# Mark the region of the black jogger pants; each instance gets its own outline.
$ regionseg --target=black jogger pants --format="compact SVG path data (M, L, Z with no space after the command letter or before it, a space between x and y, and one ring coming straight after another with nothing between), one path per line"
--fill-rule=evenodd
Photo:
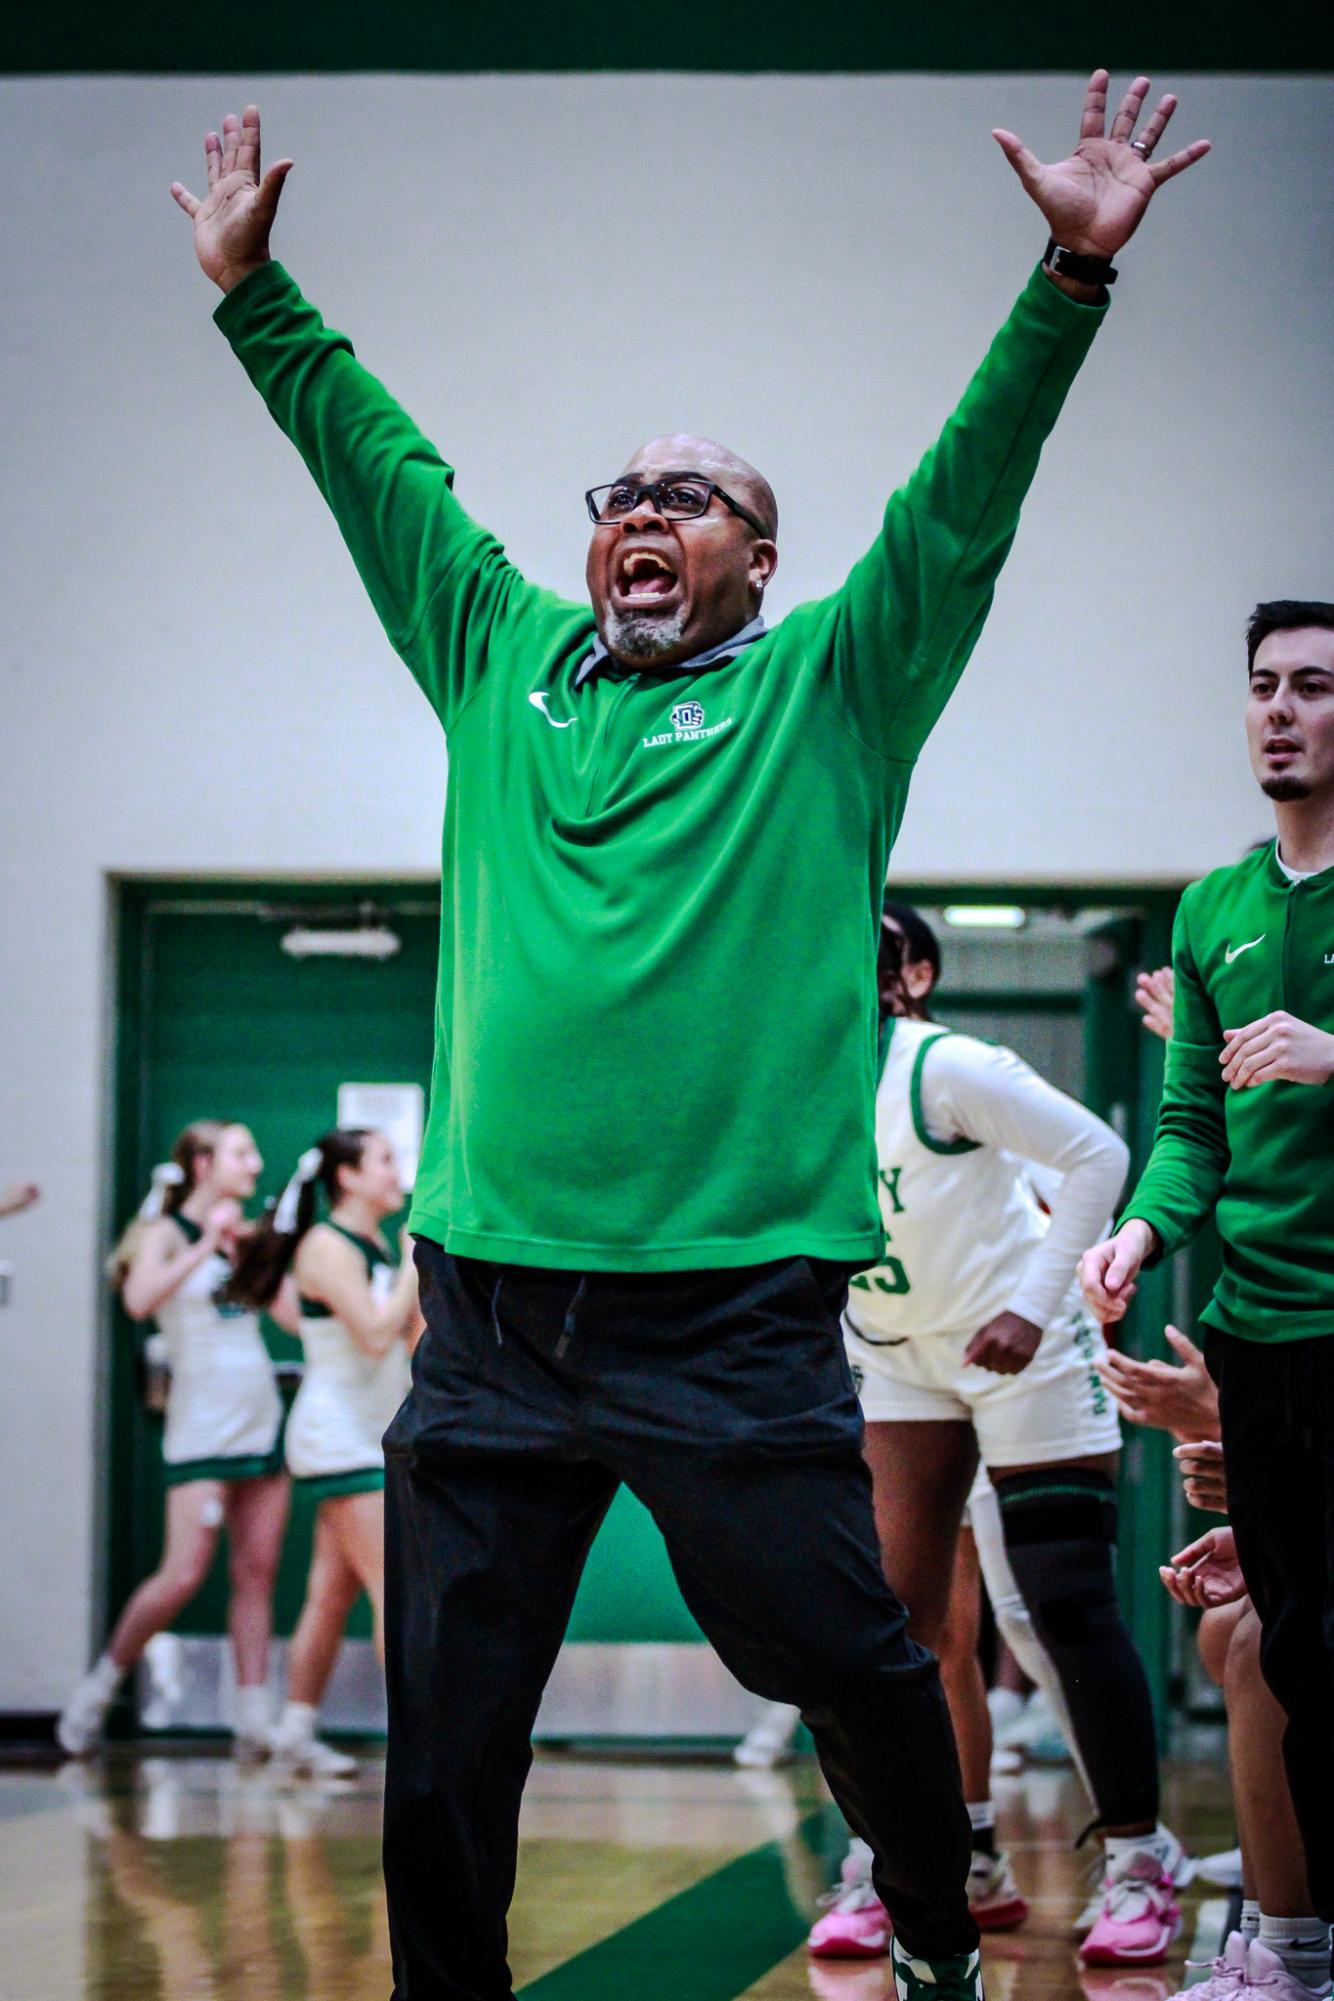
M1218 1386L1229 1510L1243 1576L1261 1622L1261 1671L1288 1718L1283 1756L1306 1858L1309 1886L1315 1910L1327 1922L1334 1921L1334 1830L1329 1811L1334 1792L1334 1336L1286 1342L1251 1341L1211 1331L1206 1342L1206 1362Z
M510 2001L506 1917L515 1879L518 1817L536 1711L563 1636L586 1553L621 1480L645 1503L663 1533L685 1601L727 1665L755 1693L800 1704L839 1807L877 1854L876 1881L905 1949L925 1959L971 1951L977 1938L964 1893L972 1840L935 1659L906 1635L907 1614L882 1577L861 1440L861 1417L838 1330L847 1274L803 1259L689 1274L584 1274L461 1259L422 1239L416 1248L426 1332L415 1354L413 1390L386 1436L386 1626L389 1729L384 1849L397 2001Z

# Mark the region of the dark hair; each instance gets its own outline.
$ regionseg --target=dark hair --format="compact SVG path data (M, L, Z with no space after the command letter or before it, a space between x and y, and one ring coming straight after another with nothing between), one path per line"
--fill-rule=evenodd
M323 1187L330 1207L339 1200L338 1176L342 1169L359 1167L370 1128L334 1128L314 1143L321 1160L314 1172L300 1184L293 1227L281 1232L275 1227L279 1203L271 1201L262 1220L240 1247L232 1274L223 1292L229 1302L257 1309L271 1305L292 1265L299 1243L316 1221L318 1189Z
M908 1003L903 987L902 975L905 962L926 963L931 967L933 990L940 973L940 949L935 933L914 907L886 898L883 903L877 955L877 985L880 1016L905 1010L930 1020L929 1010L920 1002Z
M1334 604L1324 601L1274 600L1257 604L1248 621L1246 635L1247 639L1248 673L1253 670L1256 654L1263 641L1274 632L1307 628L1334 630Z
M906 947L906 957L917 963L925 962L931 966L933 987L939 978L941 969L941 953L938 939L932 928L915 907L886 898L882 906L882 916L890 918L902 931Z

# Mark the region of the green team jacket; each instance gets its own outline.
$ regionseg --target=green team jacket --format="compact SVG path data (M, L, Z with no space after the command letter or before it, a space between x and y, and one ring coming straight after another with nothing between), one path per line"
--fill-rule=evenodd
M1223 1272L1202 1320L1208 1325L1244 1339L1287 1341L1334 1334L1334 1087L1275 1081L1236 1091L1224 1085L1220 1067L1223 1028L1240 1028L1278 1009L1334 1032L1334 868L1295 884L1284 875L1271 842L1236 864L1218 869L1186 889L1174 933L1175 1002L1162 1103L1151 1158L1121 1221L1139 1217L1155 1228L1167 1256L1191 1240L1205 1219L1215 1213L1223 1247Z
M248 277L215 316L278 424L297 446L333 513L385 629L445 727L449 751L433 1094L410 1227L461 1255L542 1266L638 1271L734 1266L797 1255L871 1264L882 1250L873 1143L878 915L885 872L916 759L978 639L1043 444L1102 317L1034 273L936 446L888 504L880 534L839 591L799 608L745 650L707 667L638 673L607 667L575 684L595 634L591 611L528 583L455 499L452 469L275 262Z

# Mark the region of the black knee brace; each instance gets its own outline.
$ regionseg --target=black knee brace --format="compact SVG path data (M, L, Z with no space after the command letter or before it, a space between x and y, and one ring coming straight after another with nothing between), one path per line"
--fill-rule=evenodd
M1056 1468L1013 1476L993 1473L1010 1564L1037 1633L1056 1670L1102 1821L1115 1826L1156 1818L1158 1802L1157 1750L1148 1682L1117 1601L1114 1566L1117 1519L1116 1489L1110 1477L1090 1469Z

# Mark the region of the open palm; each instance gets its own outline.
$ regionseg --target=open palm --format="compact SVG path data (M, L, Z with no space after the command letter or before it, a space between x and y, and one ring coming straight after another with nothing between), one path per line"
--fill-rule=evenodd
M1070 250L1102 258L1111 258L1134 234L1157 188L1209 152L1209 141L1199 139L1161 162L1151 158L1178 104L1175 95L1164 96L1137 139L1133 135L1151 84L1147 76L1135 78L1113 120L1110 132L1105 129L1109 72L1097 70L1087 86L1078 144L1069 159L1043 165L1014 133L1000 128L993 133L1033 201L1041 210L1056 241Z
M201 201L177 181L171 187L172 196L193 222L195 251L203 271L226 292L269 257L269 239L284 181L294 162L281 159L261 177L259 111L251 104L240 119L231 113L224 119L222 134L210 132L204 141L208 192Z

